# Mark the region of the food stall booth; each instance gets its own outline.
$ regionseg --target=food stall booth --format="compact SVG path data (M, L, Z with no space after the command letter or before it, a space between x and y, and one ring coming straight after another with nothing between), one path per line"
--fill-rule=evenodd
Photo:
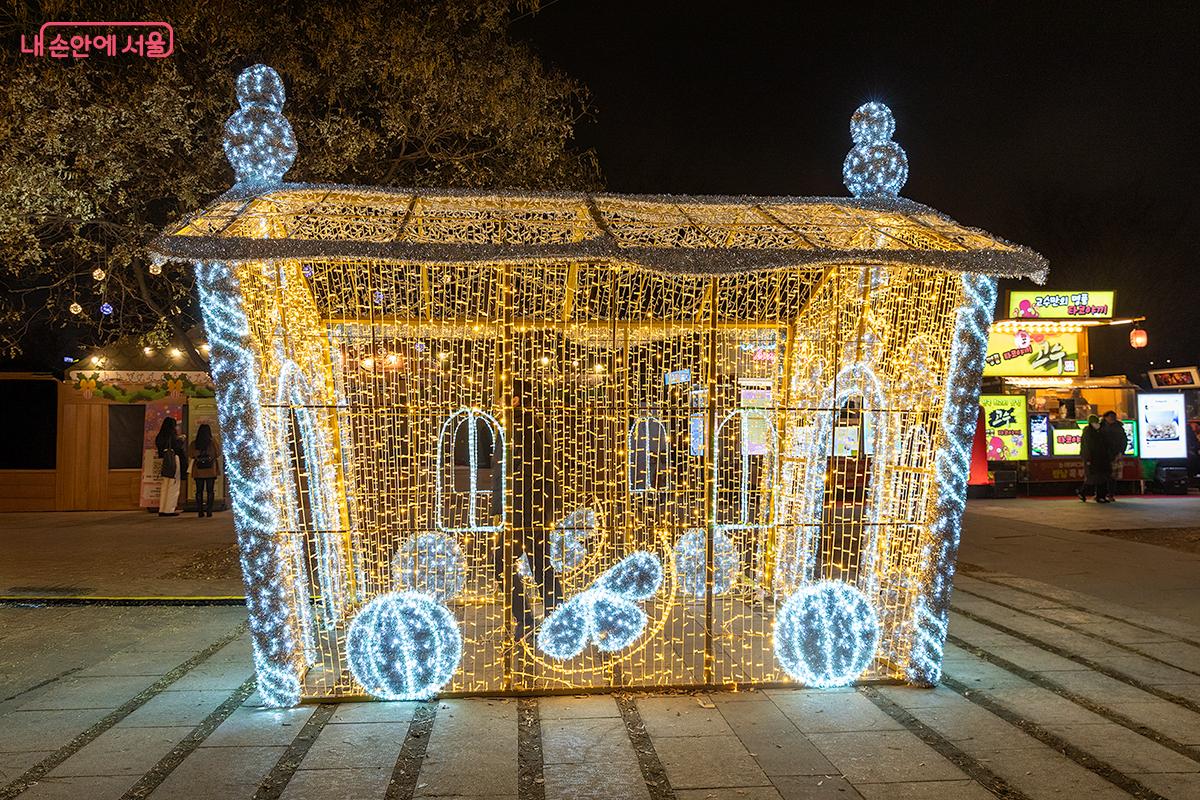
M1088 331L1100 325L1130 325L1142 318L1113 318L1113 291L1010 291L989 336L981 398L982 416L977 436L982 436L995 495L1029 494L1036 495L1066 494L1084 478L1080 456L1081 434L1089 415L1115 411L1124 424L1129 442L1122 467L1120 492L1140 491L1142 477L1137 432L1137 387L1124 376L1093 376L1090 369Z

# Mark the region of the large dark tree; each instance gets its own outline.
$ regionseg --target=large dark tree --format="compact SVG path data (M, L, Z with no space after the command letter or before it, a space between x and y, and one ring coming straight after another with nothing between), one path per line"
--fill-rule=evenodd
M287 86L286 114L294 128L300 154L286 179L413 186L594 188L600 181L594 153L573 148L573 126L590 111L586 90L508 35L512 18L537 10L534 0L484 0L255 3L187 0L120 3L70 1L13 6L0 34L11 46L0 51L0 355L13 356L34 347L30 340L57 329L95 346L130 336L150 345L182 341L194 367L205 361L187 334L196 321L190 269L174 264L153 275L142 248L163 226L196 209L234 182L222 151L222 123L237 108L232 83L241 69L261 61L277 68ZM163 60L124 56L58 60L21 54L16 42L48 20L165 20L175 27L176 53ZM110 317L98 312L105 301L114 308Z

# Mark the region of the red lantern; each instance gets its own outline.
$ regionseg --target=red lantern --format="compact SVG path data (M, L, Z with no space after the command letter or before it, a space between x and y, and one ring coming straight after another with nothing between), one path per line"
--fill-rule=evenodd
M1138 349L1146 347L1148 343L1148 336L1146 331L1135 327L1130 334L1130 343L1131 347Z

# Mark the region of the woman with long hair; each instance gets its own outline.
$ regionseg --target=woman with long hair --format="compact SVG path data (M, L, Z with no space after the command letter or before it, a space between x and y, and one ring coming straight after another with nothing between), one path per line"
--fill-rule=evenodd
M155 440L158 456L162 461L160 494L158 516L178 516L177 506L180 490L180 478L182 470L182 447L178 439L177 422L174 417L168 415L164 419Z
M198 426L196 436L189 449L191 464L191 472L196 488L197 517L212 517L215 481L220 473L220 451L209 424L203 423Z

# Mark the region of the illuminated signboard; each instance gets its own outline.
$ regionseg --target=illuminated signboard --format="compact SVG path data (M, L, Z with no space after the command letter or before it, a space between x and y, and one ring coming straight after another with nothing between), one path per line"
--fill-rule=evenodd
M1008 308L1008 316L1015 319L1024 318L1053 319L1107 319L1113 317L1114 291L1060 291L1036 290L1034 291L1013 291L1009 293Z
M989 376L1027 377L1040 376L1078 376L1084 374L1080 356L1080 339L1082 334L1075 332L1033 332L1020 329L1013 331L1000 331L993 329L989 335L988 346L983 375Z
M1200 386L1200 374L1196 367L1182 367L1180 368L1151 370L1147 372L1153 388L1160 389L1194 388Z
M1029 456L1026 434L1027 423L1026 402L1024 395L981 395L980 402L984 416L988 461L1025 461Z
M1088 424L1087 420L1076 421L1077 431L1073 432L1065 428L1052 430L1054 434L1053 440L1053 456L1079 456L1081 452L1082 431ZM1127 444L1124 455L1131 457L1137 457L1139 453L1139 444L1137 436L1137 424L1135 420L1122 420L1122 424L1125 430L1127 438Z
M1140 450L1142 458L1166 459L1187 457L1186 436L1187 425L1183 395L1178 393L1164 393L1146 394L1138 393L1138 429Z
M1082 427L1074 426L1070 428L1051 428L1051 435L1052 451L1054 456L1079 456L1081 451L1082 433ZM1083 425L1087 425L1086 420Z
M1049 414L1037 413L1029 415L1029 449L1031 457L1046 457L1051 455L1049 430Z

